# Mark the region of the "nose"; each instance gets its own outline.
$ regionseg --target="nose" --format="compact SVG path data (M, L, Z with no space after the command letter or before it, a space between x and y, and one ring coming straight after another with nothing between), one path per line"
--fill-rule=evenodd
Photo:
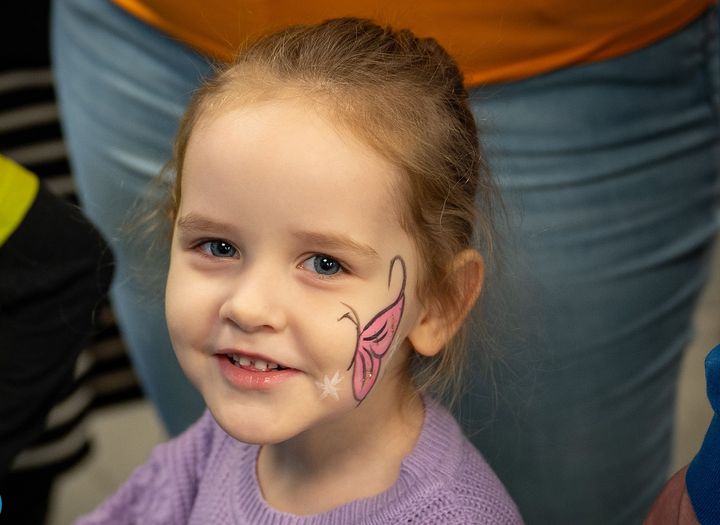
M247 266L229 282L227 292L219 311L221 321L231 323L243 331L249 333L261 331L280 331L286 326L286 312L282 299L282 286L278 273L273 271L269 267L263 268L259 263Z

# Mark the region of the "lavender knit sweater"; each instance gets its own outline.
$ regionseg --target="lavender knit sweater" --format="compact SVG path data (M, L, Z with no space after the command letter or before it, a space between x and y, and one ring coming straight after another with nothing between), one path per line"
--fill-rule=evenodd
M156 447L147 463L137 469L121 489L92 513L79 519L75 525L113 524L190 524L205 525L262 524L295 525L378 524L522 524L518 510L489 466L464 436L452 416L435 401L426 398L426 414L423 428L416 447L402 462L399 478L391 488L377 496L352 502L325 513L308 516L296 516L275 510L263 500L254 470L259 446L240 443L227 435L216 423L209 412L178 438Z

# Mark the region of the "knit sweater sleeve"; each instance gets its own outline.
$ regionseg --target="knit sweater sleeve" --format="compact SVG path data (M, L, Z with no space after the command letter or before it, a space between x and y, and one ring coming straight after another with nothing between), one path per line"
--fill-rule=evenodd
M76 521L74 525L147 525L162 524L167 525L185 523L191 511L209 452L218 428L207 411L198 421L180 436L168 442L155 447L146 463L136 469L120 489L91 513L81 517Z
M466 438L452 415L431 398L425 398L426 408L426 419L423 431L413 451L403 462L401 477L396 485L403 485L403 490L398 496L397 511L382 523L428 523L450 525L482 524L491 525L522 525L523 520L515 504L489 465L478 451Z
M450 493L455 499L454 504L458 510L458 514L453 519L445 522L459 525L463 524L476 523L499 525L522 525L523 521L518 509L500 481L487 463L470 444L466 442L462 469L458 472L454 485L450 489Z
M523 525L523 520L516 506L492 470L469 443L464 446L461 467L457 470L453 481L430 494L417 503L417 515L423 517L417 522L426 523L441 523L445 525L463 525L472 524L495 525Z

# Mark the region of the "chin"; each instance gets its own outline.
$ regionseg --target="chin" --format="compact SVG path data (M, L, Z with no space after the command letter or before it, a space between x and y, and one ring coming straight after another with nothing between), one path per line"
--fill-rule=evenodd
M251 444L264 445L280 443L292 438L305 429L294 429L283 423L283 417L275 414L260 413L242 406L214 406L208 401L208 407L219 426L229 435L240 442Z

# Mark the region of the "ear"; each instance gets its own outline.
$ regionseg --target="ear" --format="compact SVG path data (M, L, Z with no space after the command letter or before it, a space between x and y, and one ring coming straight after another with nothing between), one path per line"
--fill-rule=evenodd
M480 293L484 277L484 261L480 253L473 249L467 249L454 256L449 275L453 281L452 286L461 296L458 301L458 308L451 311L445 311L438 308L434 302L423 309L415 326L407 336L416 352L428 357L435 355L440 352L459 329L475 303Z

